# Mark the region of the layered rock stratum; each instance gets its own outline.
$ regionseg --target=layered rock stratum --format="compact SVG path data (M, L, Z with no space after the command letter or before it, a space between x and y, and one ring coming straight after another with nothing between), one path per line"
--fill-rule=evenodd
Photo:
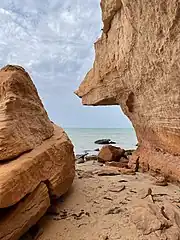
M0 163L0 240L17 240L44 215L50 205L51 199L57 198L67 192L73 181L75 173L75 158L73 150L73 146L70 140L62 128L54 124L50 121L37 92L36 88L27 72L21 66L15 66L9 65L0 70Z
M87 74L76 93L81 98L84 105L120 105L123 111L132 123L136 132L139 144L138 150L133 155L130 165L133 166L138 160L142 168L146 170L151 169L154 171L160 172L174 180L180 180L180 106L180 83L179 79L180 71L179 65L180 61L180 46L179 42L180 34L180 4L179 0L154 0L150 1L118 0L101 0L103 27L102 35L95 44L95 60L92 68Z
M1 69L0 74L0 160L9 160L21 155L23 153L33 149L33 148L42 143L43 140L50 138L53 134L53 127L51 123L40 99L37 91L29 75L22 67L9 65Z

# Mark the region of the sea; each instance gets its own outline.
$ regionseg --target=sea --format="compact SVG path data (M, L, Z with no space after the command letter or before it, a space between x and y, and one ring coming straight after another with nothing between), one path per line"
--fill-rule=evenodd
M78 154L82 154L87 151L92 152L94 152L95 149L103 147L101 145L93 143L97 140L102 139L110 139L115 142L117 143L112 145L117 146L118 146L125 149L134 149L136 148L137 140L135 132L133 128L67 128L69 129L65 129L65 130L72 142L74 146L75 153Z

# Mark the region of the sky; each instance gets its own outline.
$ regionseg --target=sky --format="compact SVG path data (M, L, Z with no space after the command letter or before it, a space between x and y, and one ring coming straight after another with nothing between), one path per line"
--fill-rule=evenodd
M101 128L128 128L132 126L129 121L118 106L94 107L82 106L81 101L74 93L87 72L92 66L94 59L94 51L93 44L100 35L102 27L100 5L99 0L5 0L0 0L0 66L2 67L7 64L17 64L23 66L28 71L34 82L38 90L40 96L51 120L65 128Z

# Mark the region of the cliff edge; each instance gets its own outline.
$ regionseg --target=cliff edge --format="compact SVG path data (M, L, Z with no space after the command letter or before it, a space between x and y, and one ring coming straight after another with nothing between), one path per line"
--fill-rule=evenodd
M92 68L87 74L76 93L81 98L84 105L120 105L124 113L131 120L137 135L139 146L137 150L133 155L130 161L130 166L139 161L141 167L145 170L152 170L163 174L173 180L180 181L180 80L179 82L180 70L179 66L180 60L180 46L179 42L180 34L180 4L179 0L155 0L149 1L119 0L101 0L102 18L104 25L102 35L95 44L95 60Z

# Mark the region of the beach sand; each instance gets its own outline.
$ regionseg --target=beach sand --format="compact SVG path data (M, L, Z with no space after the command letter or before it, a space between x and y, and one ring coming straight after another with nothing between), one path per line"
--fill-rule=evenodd
M168 186L157 186L153 184L155 178L145 173L138 173L134 175L99 176L95 173L103 168L96 162L89 161L82 164L78 164L76 169L77 175L73 184L67 195L60 199L54 206L59 214L56 216L52 213L43 217L39 224L42 227L43 231L42 235L37 240L121 240L132 240L161 239L148 235L143 235L141 230L138 230L132 220L132 214L134 210L134 205L138 205L142 202L159 205L162 205L168 202L178 209L178 199L180 199L180 194L178 186L169 183ZM150 195L143 199L149 189L151 189L154 195L155 203L153 203Z

